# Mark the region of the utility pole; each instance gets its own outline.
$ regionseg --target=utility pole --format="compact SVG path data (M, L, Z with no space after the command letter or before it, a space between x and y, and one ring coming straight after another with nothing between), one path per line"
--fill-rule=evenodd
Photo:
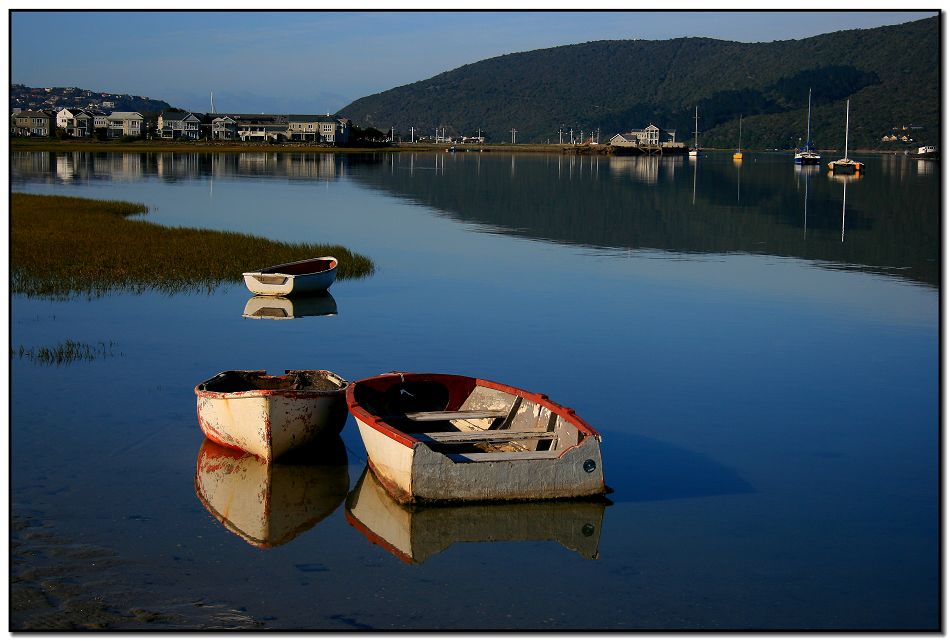
M563 129L564 125L562 124L558 131L559 135L559 144L563 144Z
M516 144L516 139L517 129L513 128L511 129L512 139L512 144Z
M412 126L410 127L411 137L411 142L414 143L414 126Z

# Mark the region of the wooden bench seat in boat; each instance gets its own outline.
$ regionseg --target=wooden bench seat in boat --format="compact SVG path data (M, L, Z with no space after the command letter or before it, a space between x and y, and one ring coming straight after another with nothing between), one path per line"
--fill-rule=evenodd
M435 411L407 413L405 416L411 420L418 421L435 421L456 420L475 419L498 418L505 417L509 414L507 409L499 410L474 410L452 411Z
M413 433L408 435L419 440L447 444L485 442L506 442L520 440L547 440L556 438L556 432L530 431L493 430L477 431Z
M479 452L449 453L445 455L451 460L458 463L471 462L506 461L521 461L543 459L556 459L560 457L563 452L557 451L539 451L507 452L504 451L500 452Z

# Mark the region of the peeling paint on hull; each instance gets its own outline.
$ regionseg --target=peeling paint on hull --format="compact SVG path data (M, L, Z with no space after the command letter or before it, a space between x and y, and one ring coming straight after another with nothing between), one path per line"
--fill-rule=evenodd
M415 374L392 374L359 381L347 389L347 404L354 415L367 452L369 466L388 493L399 503L474 501L515 501L587 497L605 494L599 434L569 409L540 395L490 381L447 375ZM500 417L508 403L508 414L504 421L469 419L444 421L433 428L413 423L409 413L394 411L400 402L426 404L422 389L434 395L428 411L470 412L477 406L496 406ZM502 448L480 447L478 443L504 441L505 430L518 435ZM400 385L405 385L406 396L399 395ZM445 386L444 395L436 388Z
M288 370L284 376L267 376L265 371L246 371L233 370L223 372L196 386L198 420L202 430L209 439L224 446L239 449L269 461L325 435L339 434L346 420L345 395L346 381L334 373L323 370ZM318 387L308 386L307 378L324 382ZM305 381L296 385L294 380Z

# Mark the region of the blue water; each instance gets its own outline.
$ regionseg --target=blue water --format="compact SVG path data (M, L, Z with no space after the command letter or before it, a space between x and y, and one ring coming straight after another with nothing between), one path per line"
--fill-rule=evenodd
M846 183L820 172L795 170L788 155L749 154L741 167L712 153L698 160L447 154L371 156L141 154L20 154L12 155L12 190L145 202L155 224L241 231L281 240L339 243L373 258L378 270L368 279L339 281L331 288L338 314L280 321L242 318L249 294L238 282L205 294L113 294L93 300L50 301L12 296L11 347L53 346L67 339L114 344L108 357L56 367L13 357L11 409L12 514L43 523L60 538L115 552L114 578L133 593L146 582L158 608L175 609L183 627L218 626L190 603L212 602L265 629L523 629L934 630L940 626L939 543L939 165L869 156L867 175ZM445 550L409 565L347 523L342 505L282 546L255 549L212 518L195 495L196 460L203 441L195 416L194 385L224 369L328 368L351 380L391 370L464 373L542 392L574 409L603 434L604 469L612 500L596 527L598 559L589 560L551 540L444 541ZM365 468L365 452L351 417L342 434L346 450L345 482L353 488Z

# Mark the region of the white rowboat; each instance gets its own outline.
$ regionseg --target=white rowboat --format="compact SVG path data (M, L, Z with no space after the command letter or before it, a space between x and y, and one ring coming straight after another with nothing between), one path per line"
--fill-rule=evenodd
M321 370L289 370L283 376L268 376L264 370L231 370L220 373L195 387L199 424L206 437L222 445L243 450L268 461L272 460L321 436L339 434L346 420L345 395L346 381L332 372Z
M605 489L600 447L601 436L571 410L541 395L495 382L464 376L441 374L390 373L358 381L346 389L347 406L355 418L367 452L369 468L398 503L531 500L602 495Z
M324 256L265 268L243 274L245 284L252 293L270 296L287 296L326 291L335 280L339 260L331 256Z

